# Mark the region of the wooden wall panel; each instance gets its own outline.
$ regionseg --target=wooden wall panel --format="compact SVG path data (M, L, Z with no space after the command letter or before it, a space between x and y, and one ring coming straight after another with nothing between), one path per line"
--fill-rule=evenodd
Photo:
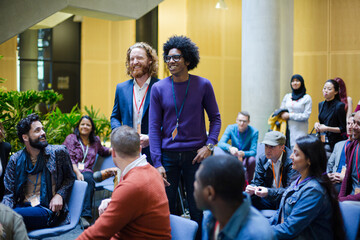
M329 0L294 0L294 52L303 51L327 51L328 26L328 19L329 9L328 11Z
M322 93L322 89L324 84L327 79L327 54L322 55L318 55L300 55L294 56L294 73L298 73L302 75L304 79L307 92L312 98L312 113L309 120L309 132L313 127L314 123L317 121L318 115L318 103L324 100Z
M352 97L353 101L353 110L355 110L356 105L360 98L360 52L354 52L350 54L331 54L331 76L335 77L339 77L343 79L346 83L347 91L348 96Z
M359 24L360 20L360 0L330 0L330 14L331 36L331 51L343 51L360 50L360 28Z
M0 87L4 87L8 90L17 90L17 69L16 71L17 61L16 51L17 45L17 37L14 37L5 42L1 44L0 45L0 53L3 57L0 61L0 77L3 78L7 79L5 83L0 84Z
M82 41L81 76L81 107L93 105L95 109L99 109L101 113L108 117L110 117L114 101L115 88L117 83L128 80L130 78L126 75L125 66L126 52L129 47L135 43L135 20L123 21L116 22L84 17L82 25Z
M322 89L324 82L328 79L338 77L343 78L346 84L348 95L353 98L354 108L360 97L360 83L359 79L360 73L360 30L359 26L360 16L360 1L356 0L294 0L294 72L304 75L306 86L313 99L313 112L310 118L310 130L317 119L318 111L318 102L323 100Z

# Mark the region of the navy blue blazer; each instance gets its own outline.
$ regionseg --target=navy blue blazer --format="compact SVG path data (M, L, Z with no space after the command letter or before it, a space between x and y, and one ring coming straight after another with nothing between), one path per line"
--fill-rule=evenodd
M111 128L114 129L120 126L125 125L133 127L133 79L117 84L116 90L113 110L111 116ZM146 98L144 104L141 126L141 133L145 134L149 134L149 110L150 96L152 85L160 80L152 76L150 82L149 87ZM148 160L152 165L152 160L151 162L149 147L143 149L143 153L147 155Z

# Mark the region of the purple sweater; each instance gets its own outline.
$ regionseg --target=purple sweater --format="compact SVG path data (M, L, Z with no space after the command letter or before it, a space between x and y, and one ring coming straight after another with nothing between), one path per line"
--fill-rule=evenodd
M209 80L195 75L189 75L190 83L187 96L179 120L178 133L174 140L172 140L172 133L176 125L176 114L172 88L172 79L168 77L154 84L152 88L150 101L149 124L149 136L151 157L156 168L162 166L161 161L161 151L187 151L196 150L209 143L216 144L218 140L221 124L220 114L212 86ZM185 94L188 81L179 83L174 82L174 87L178 112L180 110ZM209 134L207 137L205 123L204 108L206 110L210 123Z

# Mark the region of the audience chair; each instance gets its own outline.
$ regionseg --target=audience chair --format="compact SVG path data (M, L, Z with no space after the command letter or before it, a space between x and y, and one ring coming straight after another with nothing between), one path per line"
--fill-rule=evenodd
M344 224L344 228L347 240L353 240L360 239L360 233L359 229L360 223L360 205L358 204L354 204L349 201L345 202L341 202L339 203L341 212L343 217Z
M41 239L47 237L51 237L60 235L65 233L75 228L79 221L83 206L87 185L88 184L84 181L75 180L68 203L70 218L70 224L49 228L35 230L28 232L29 238L37 239Z
M189 239L187 240L195 239L198 227L198 225L195 221L178 216L170 214L170 220L171 230L172 240L178 240Z

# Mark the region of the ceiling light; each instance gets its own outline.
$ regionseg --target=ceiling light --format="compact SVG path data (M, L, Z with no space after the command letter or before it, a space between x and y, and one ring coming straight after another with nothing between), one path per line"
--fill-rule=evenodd
M222 9L227 10L228 8L226 2L225 4L225 0L218 0L218 1L215 7L217 9Z

